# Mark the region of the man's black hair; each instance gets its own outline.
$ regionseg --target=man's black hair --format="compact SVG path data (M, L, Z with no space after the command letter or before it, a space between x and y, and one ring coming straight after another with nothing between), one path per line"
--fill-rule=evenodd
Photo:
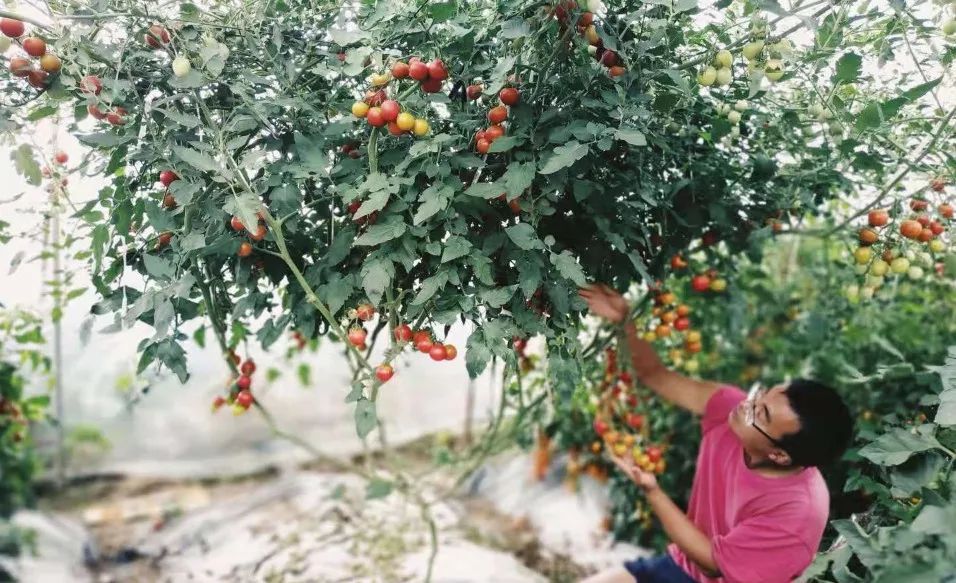
M829 464L840 458L850 443L853 431L853 421L848 408L842 399L834 389L816 381L804 379L797 379L790 382L785 391L791 407L798 417L801 427L797 432L785 435L779 441L782 448L789 454L793 464L797 466L821 466Z

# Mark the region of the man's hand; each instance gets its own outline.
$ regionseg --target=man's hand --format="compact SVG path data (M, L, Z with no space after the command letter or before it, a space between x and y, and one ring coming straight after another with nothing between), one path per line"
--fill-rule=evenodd
M641 470L631 458L627 456L617 456L609 452L608 454L612 462L639 487L647 494L659 489L659 486L653 473Z
M579 289L580 296L585 299L592 313L608 320L613 323L620 323L629 315L629 307L627 302L621 294L614 290L603 284L595 284Z

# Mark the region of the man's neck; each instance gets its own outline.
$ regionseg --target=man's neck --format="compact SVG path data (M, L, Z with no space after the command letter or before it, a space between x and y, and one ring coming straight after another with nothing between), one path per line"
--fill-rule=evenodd
M762 476L770 478L777 478L784 477L796 474L805 469L801 466L780 466L767 459L757 460L744 449L743 453L745 465L750 469Z

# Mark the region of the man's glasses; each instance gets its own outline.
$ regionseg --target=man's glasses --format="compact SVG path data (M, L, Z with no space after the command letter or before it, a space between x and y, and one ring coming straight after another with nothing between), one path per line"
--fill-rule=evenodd
M747 396L750 403L750 407L746 409L745 421L756 430L763 435L772 443L778 447L785 450L780 441L768 434L767 432L757 425L756 418L757 399L764 396L770 389L762 387L754 387Z

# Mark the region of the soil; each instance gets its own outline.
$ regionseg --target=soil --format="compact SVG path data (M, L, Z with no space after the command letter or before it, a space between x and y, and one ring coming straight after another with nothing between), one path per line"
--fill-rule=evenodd
M211 580L246 581L250 575L261 581L421 581L421 573L415 573L415 556L427 555L426 525L395 501L397 494L386 497L392 507L375 512L364 496L368 483L355 476L345 476L320 463L306 463L292 473L330 486L341 477L349 492L358 492L358 498L333 488L331 496L310 499L305 508L295 500L303 494L298 490L286 501L280 489L289 475L272 468L252 475L226 479L154 480L111 475L74 482L61 492L48 491L41 499L41 509L83 521L94 543L87 554L87 567L95 581L151 581ZM461 556L474 556L473 547L511 556L543 581L566 582L579 580L588 571L564 555L545 549L527 518L505 515L486 499L462 494L441 502L439 526L440 558L448 545ZM203 563L228 519L252 538L244 543L230 540L243 560L230 572L192 568ZM436 439L430 435L388 452L392 459L400 459L404 469L420 470L432 467L432 447ZM343 556L338 574L315 572L319 554L340 546ZM256 496L264 499L260 506L252 504L232 517L225 517L228 508L241 508ZM370 459L355 455L353 464L374 464L379 455L373 454ZM444 476L430 476L430 483L452 483L455 476ZM179 541L195 538L184 551ZM190 520L198 526L196 533L189 533ZM255 521L251 517L265 513L268 519ZM195 517L210 516L204 522ZM492 581L488 578L467 580Z

